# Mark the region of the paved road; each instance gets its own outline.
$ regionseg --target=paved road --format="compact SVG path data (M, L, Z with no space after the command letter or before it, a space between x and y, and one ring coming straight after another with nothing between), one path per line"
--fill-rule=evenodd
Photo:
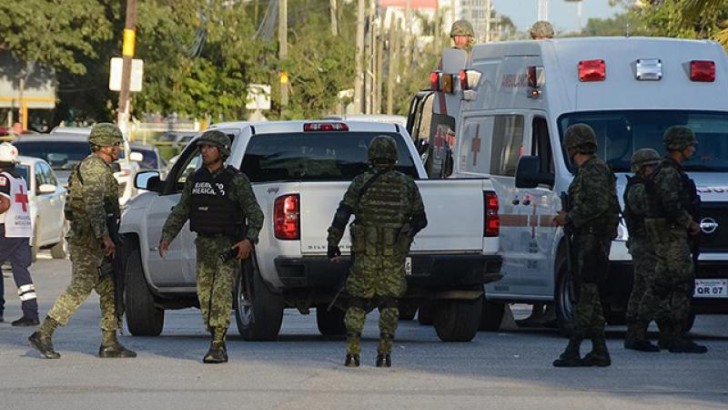
M345 345L342 339L321 337L316 330L315 316L304 316L287 310L279 342L244 342L232 328L228 344L230 363L223 365L203 365L200 360L208 348L208 337L203 331L198 310L189 309L167 313L164 333L159 337L121 336L121 342L140 353L137 359L99 359L95 356L100 342L98 299L94 294L67 326L56 331L55 347L64 356L59 360L43 360L25 341L32 329L11 327L8 323L0 324L0 409L93 409L243 408L308 409L361 408L392 409L492 408L539 409L597 408L612 409L647 408L671 409L728 407L728 316L702 316L697 318L694 335L711 350L706 355L642 354L622 349L623 327L610 327L608 344L614 361L610 368L556 369L550 365L567 343L552 330L544 329L481 333L470 343L440 343L432 327L419 326L416 322L401 322L393 356L393 369L379 369L373 366L376 350L376 317L371 318L365 328L361 369L348 369L342 366ZM32 269L44 314L69 281L70 263L42 256ZM6 319L12 320L21 313L11 278L6 278ZM516 316L528 313L524 306L515 306Z

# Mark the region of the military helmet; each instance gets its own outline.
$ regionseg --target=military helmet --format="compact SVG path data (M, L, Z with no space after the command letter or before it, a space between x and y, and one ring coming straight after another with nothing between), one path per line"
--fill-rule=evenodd
M7 163L18 163L18 151L15 146L8 142L3 142L0 146L0 162Z
M371 163L387 163L392 164L396 163L398 157L396 143L392 137L387 135L381 135L374 137L370 143L368 151L368 158Z
M566 129L563 145L567 150L574 149L577 153L586 154L593 154L597 148L596 136L594 131L588 124L578 123L570 126Z
M227 135L220 131L216 130L208 130L203 133L197 143L199 145L203 144L207 144L215 146L220 150L220 154L224 157L228 157L230 154L230 150L231 140Z
M532 39L549 39L554 37L554 31L553 27L550 23L546 21L541 20L534 23L530 29L530 35Z
M109 123L96 123L91 129L88 141L91 145L102 147L107 146L112 146L123 143L124 139L121 130L116 125Z
M459 36L467 36L474 37L474 30L472 25L469 21L462 19L463 20L458 20L453 23L451 28L450 37Z
M658 164L661 160L660 154L656 150L649 148L643 148L635 151L631 158L631 172L637 172L643 167L649 165L653 165Z
M664 132L663 141L667 149L681 151L690 146L697 145L698 143L694 133L690 128L683 126L671 126Z

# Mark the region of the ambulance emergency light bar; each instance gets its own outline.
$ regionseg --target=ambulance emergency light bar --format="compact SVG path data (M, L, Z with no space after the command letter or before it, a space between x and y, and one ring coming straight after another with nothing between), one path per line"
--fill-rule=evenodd
M595 59L593 60L583 60L578 63L578 77L581 82L589 82L604 81L606 78L606 64L604 59ZM638 59L635 63L635 79L642 81L660 81L663 75L661 59L651 59ZM708 60L693 60L688 63L689 67L689 80L696 82L714 82L716 74L715 69L715 62ZM531 67L529 67L529 86L531 83Z

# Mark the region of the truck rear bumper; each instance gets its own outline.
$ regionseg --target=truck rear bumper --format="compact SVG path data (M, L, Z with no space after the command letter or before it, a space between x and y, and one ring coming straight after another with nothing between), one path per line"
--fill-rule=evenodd
M411 255L412 274L407 276L408 285L420 288L458 288L479 285L501 279L500 271L502 263L502 257L498 255ZM314 256L297 258L277 257L274 262L280 279L286 288L306 288L329 287L337 286L347 273L350 266L350 260L348 256L341 257L339 263L334 263L324 256Z

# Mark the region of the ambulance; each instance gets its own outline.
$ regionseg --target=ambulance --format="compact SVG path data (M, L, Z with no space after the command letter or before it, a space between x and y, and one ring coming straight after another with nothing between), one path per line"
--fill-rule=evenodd
M573 322L574 285L567 267L564 233L551 222L561 207L559 194L566 191L576 171L562 145L565 130L572 124L587 123L597 134L598 156L609 164L617 176L617 194L621 203L633 152L649 146L666 155L662 140L664 130L673 125L685 125L694 131L700 144L693 158L685 163L686 172L694 179L702 199L701 246L696 275L692 314L728 313L728 62L723 48L716 42L665 38L623 37L593 37L477 44L469 57L459 50L447 50L441 70L432 73L430 94L413 104L410 114L413 129L420 128L419 135L431 135L423 144L423 159L438 159L439 167L432 167L443 177L491 177L499 199L500 249L504 259L501 281L486 285L486 300L480 328L497 329L506 303L555 303L559 327L567 333ZM613 325L623 320L632 283L632 261L626 247L627 231L622 223L610 252L610 274L602 296L606 319ZM421 109L432 108L430 124L423 123ZM450 139L435 131L449 123ZM452 64L463 64L458 71Z

